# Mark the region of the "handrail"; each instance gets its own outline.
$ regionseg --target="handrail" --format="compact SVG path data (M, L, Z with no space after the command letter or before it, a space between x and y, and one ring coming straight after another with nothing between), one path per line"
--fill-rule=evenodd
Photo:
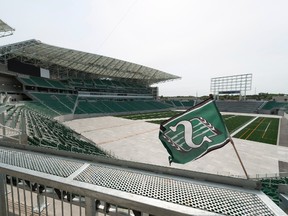
M223 184L240 187L252 189L260 189L261 185L260 181L253 179L248 180L244 177L239 176L235 177L235 176L220 175L220 173L216 174L204 173L200 172L181 169L177 168L167 167L157 165L149 164L138 162L124 160L116 158L107 157L83 154L52 149L50 148L43 148L34 146L26 145L20 145L12 143L0 142L0 146L18 149L21 150L27 150L32 152L41 153L45 152L46 154L50 154L56 156L74 158L72 159L83 160L88 161L94 163L100 163L114 166L119 166L125 168L137 169L147 172L145 171L166 175L170 175L191 179Z
M38 207L39 212L47 206L43 200L46 200L53 195L48 196L45 191L51 188L55 191L60 191L60 198L62 209L64 212L63 202L69 202L68 197L72 198L74 195L81 198L85 198L85 204L79 201L76 205L85 208L85 215L94 215L98 207L97 201L104 203L106 207L101 211L112 211L111 205L116 206L116 213L118 208L123 207L134 212L143 212L155 215L202 215L219 214L223 211L232 215L236 210L239 214L248 211L256 212L261 211L268 215L274 213L277 215L285 215L281 209L276 206L276 204L260 191L242 188L229 185L216 183L188 178L188 176L182 177L174 169L161 174L160 170L166 172L162 167L153 166L145 169L145 164L136 163L133 168L133 162L123 164L124 161L112 159L106 160L104 157L94 157L87 161L87 154L84 160L74 154L74 158L54 155L48 151L43 152L31 151L26 145L25 148L0 147L0 174L10 177L10 185L6 182L6 187L10 188L15 197L12 199L13 203L19 203L19 199L20 183L28 185L36 182L37 184L33 191L30 186L31 196L37 196L37 203L33 205ZM70 202L70 208L75 205L75 202ZM236 203L230 203L229 199L233 199ZM116 164L107 162L111 160ZM197 195L199 193L203 194L201 196Z
M10 127L2 124L0 122L0 137L7 138L5 139L10 139L16 141L20 144L21 144L21 134L22 134L20 130L13 128ZM14 137L17 136L19 137Z

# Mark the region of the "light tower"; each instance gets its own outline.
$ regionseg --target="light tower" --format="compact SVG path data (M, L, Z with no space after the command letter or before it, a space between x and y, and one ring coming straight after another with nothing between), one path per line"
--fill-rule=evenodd
M213 78L211 79L210 90L212 94L216 96L217 100L219 97L219 95L228 94L238 94L239 96L239 100L246 100L246 92L251 90L252 86L252 75L251 73L249 74L244 74L229 76L219 77Z

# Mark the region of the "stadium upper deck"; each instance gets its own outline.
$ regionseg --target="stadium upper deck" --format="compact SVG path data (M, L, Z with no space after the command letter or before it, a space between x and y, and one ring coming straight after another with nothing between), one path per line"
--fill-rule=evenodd
M55 79L76 78L80 77L85 79L102 77L126 80L128 79L140 83L148 85L180 78L180 77L144 66L121 60L95 54L49 45L33 39L31 40L21 42L7 45L0 47L0 62L4 63L11 59L16 59L22 62L28 63L35 66L49 70L51 77Z

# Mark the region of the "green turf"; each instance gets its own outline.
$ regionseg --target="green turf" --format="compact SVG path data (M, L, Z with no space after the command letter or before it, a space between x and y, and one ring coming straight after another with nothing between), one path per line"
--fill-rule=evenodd
M148 122L157 124L161 124L164 120L155 120L151 121L146 121Z
M123 118L135 120L144 119L148 119L165 118L169 118L173 116L179 114L177 113L181 113L182 112L174 111L168 111L164 112L159 112L147 113L137 114L127 115L119 116L117 117L121 117Z
M225 122L227 128L230 133L231 133L249 121L255 117L251 116L244 116L228 115L224 115L223 118ZM147 121L149 122L157 124L159 124L165 120L154 120L152 121ZM168 116L171 117L173 116ZM162 116L161 118L163 118ZM174 114L175 116L175 113Z
M254 121L234 136L234 137L242 139L250 140L260 142L277 145L277 142L278 133L279 127L279 119L275 118L269 118L259 117Z
M234 132L234 131L242 126L254 118L253 116L246 116L238 115L240 116L234 115L223 115L223 118L227 128L230 133Z
M279 127L279 119L271 118L267 118L259 117L254 121L239 132L233 137L237 138L255 141L270 144L277 144L277 140ZM164 121L163 118L167 118L167 119L182 112L168 111L166 112L159 112L151 113L137 114L121 116L119 117L136 120L141 119L147 119L147 121L152 123L159 124ZM256 117L252 116L232 115L222 115L227 128L230 133L235 131ZM149 121L149 119L156 119L158 118L162 120L153 120Z
M251 116L244 116L228 115L224 115L223 118L225 122L227 128L230 133L231 133L249 121L255 117ZM154 120L152 121L147 121L149 122L157 124L159 124L165 120ZM168 116L171 117L173 116ZM174 114L175 116L175 113Z

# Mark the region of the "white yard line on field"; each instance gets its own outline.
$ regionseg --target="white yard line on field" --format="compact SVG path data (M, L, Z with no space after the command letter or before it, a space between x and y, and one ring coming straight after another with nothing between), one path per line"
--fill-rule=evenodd
M271 123L271 121L270 121L265 130L262 136L262 138L265 136L266 132L269 127Z

